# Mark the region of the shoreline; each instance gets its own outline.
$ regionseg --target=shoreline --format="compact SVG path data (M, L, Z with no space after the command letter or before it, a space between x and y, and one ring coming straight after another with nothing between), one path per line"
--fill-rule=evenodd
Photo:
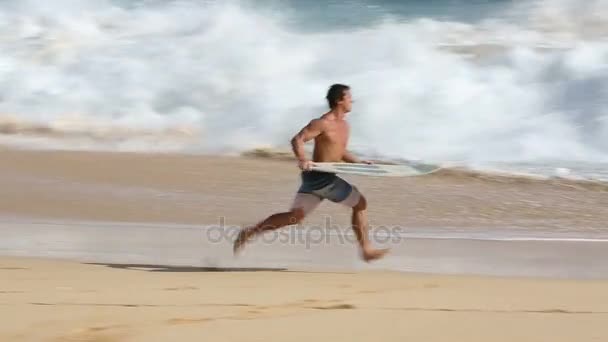
M377 261L368 264L360 260L355 236L348 230L345 235L310 230L305 227L288 228L266 234L254 240L237 256L232 255L232 244L237 232L224 227L151 223L92 222L43 220L37 222L25 219L0 219L0 255L11 256L54 258L84 262L149 265L163 265L169 267L244 269L261 267L324 272L337 269L352 272L371 270L409 273L413 272L430 274L546 278L561 279L608 279L608 266L596 261L608 258L608 240L588 240L558 239L540 240L532 238L512 239L496 239L493 235L494 231L486 231L487 238L477 238L464 231L456 238L443 236L445 231L432 231L426 236L406 232L402 235L383 236L370 232L370 243L381 248L391 248L388 255Z
M232 264L231 244L237 229L257 222L269 214L287 209L299 184L299 171L293 162L234 156L208 156L179 154L0 150L0 186L6 195L0 198L0 223L3 227L3 250L13 253L29 252L97 257L106 256L117 262L130 258L135 262L174 263L187 262L193 265ZM601 278L608 274L608 270L593 264L608 257L595 245L608 238L608 230L602 217L608 217L608 199L602 189L572 187L531 180L480 179L476 177L433 175L398 178L387 177L343 176L361 190L368 199L370 234L372 241L396 249L392 259L374 265L395 270L429 270L440 273L479 271L483 273L566 275ZM284 263L290 267L317 267L331 260L336 266L359 269L349 209L326 201L298 226L290 226L269 234L268 241L250 246L253 259L244 258L250 265ZM209 241L203 227L221 225L225 231L222 241ZM304 241L294 241L291 234L303 233ZM559 252L570 258L560 263ZM153 230L158 236L141 237Z

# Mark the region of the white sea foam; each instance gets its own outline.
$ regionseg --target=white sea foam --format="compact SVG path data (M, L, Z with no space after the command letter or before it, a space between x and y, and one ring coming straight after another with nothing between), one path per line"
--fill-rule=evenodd
M62 0L44 5L37 1L11 1L0 3L0 142L41 148L100 149L121 150L190 149L215 152L239 151L264 146L284 147L293 133L314 116L325 110L324 93L332 82L351 84L356 102L350 118L353 127L352 148L399 158L419 158L432 160L497 161L515 162L544 160L605 161L608 155L608 119L606 102L608 86L608 1L537 1L515 9L517 21L499 19L505 12L475 23L446 22L425 18L406 21L389 20L372 26L322 32L299 31L287 24L287 15L241 6L236 2L145 2L125 8L104 0L86 2Z

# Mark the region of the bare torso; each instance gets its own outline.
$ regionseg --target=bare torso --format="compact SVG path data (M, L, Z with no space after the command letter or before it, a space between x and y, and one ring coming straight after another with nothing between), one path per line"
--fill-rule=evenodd
M316 137L313 154L313 161L320 162L338 162L342 160L348 143L349 133L349 128L348 124L345 120L322 117L323 125L324 128L321 134Z

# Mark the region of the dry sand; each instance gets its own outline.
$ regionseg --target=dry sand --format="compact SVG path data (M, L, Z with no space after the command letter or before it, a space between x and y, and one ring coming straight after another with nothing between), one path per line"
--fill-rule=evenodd
M605 281L590 281L492 278L488 277L423 275L380 272L336 273L249 271L224 272L185 268L133 268L118 266L79 264L74 262L0 257L0 313L3 317L0 329L1 341L262 341L575 341L607 341L608 299Z

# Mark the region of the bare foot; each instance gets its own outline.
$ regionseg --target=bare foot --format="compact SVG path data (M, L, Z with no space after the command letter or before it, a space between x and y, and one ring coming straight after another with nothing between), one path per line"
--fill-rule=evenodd
M240 231L235 240L233 246L233 253L234 255L238 254L245 244L251 237L255 232L250 228L245 228Z
M365 262L369 262L382 258L385 254L389 252L390 249L386 248L388 249L371 249L363 251L362 256L362 257Z

